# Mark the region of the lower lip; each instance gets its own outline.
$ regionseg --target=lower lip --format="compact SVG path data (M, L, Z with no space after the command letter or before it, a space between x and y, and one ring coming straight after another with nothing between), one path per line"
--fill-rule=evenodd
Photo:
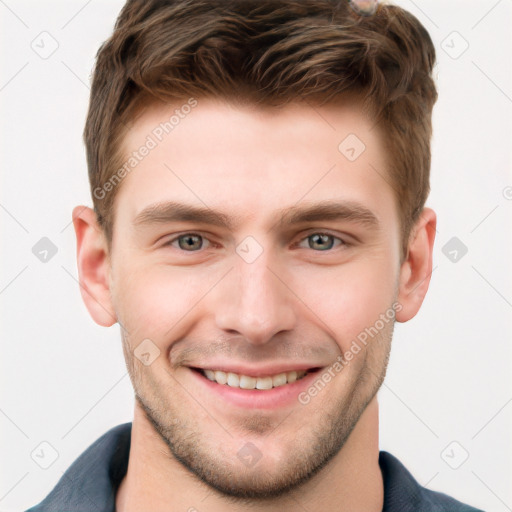
M299 403L298 398L299 394L308 388L320 374L321 370L317 370L307 374L302 378L292 383L266 390L259 390L255 389L249 390L232 387L226 384L220 384L210 380L199 371L195 370L190 370L201 386L204 386L207 390L223 400L238 407L250 409L276 409Z

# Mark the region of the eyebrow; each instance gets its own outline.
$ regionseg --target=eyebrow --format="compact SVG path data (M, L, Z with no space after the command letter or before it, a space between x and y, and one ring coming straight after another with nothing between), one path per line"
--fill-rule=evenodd
M277 225L282 228L310 222L327 221L348 221L360 224L372 230L380 230L380 224L376 215L369 209L359 203L351 201L336 201L328 200L304 206L294 206L276 211ZM137 214L134 220L135 226L141 226L161 223L182 222L192 222L205 224L227 229L233 232L242 220L241 216L231 217L221 212L205 207L170 201L150 205Z

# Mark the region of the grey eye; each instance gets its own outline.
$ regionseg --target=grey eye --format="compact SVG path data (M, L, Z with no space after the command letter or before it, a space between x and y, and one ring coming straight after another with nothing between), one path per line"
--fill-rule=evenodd
M304 247L303 243L306 241L308 245L304 248L314 249L320 251L327 251L331 249L335 246L344 245L345 243L343 240L333 235L325 233L315 233L306 237L300 242L299 246Z
M180 249L188 251L193 251L201 249L203 245L203 239L200 235L192 234L186 234L182 235L176 239L178 242Z
M331 235L321 234L315 234L308 237L309 243L309 248L315 249L326 250L332 248L333 244L333 238Z

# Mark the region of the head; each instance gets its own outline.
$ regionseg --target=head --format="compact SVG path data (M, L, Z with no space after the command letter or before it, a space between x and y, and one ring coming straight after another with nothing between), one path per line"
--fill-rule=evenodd
M104 326L120 323L125 357L139 407L178 461L209 485L230 496L257 498L276 496L307 481L339 453L384 379L395 320L406 322L418 312L429 285L436 217L425 205L429 190L431 114L437 95L431 75L436 53L429 36L417 19L397 6L381 5L369 16L340 0L177 0L173 1L128 1L118 18L112 37L100 48L94 73L85 139L94 209L75 209L74 220L78 243L78 262L83 298L95 321ZM277 408L255 397L253 407L212 401L212 384L197 370L242 369L249 377L261 370L306 369L312 393L292 384L303 395ZM239 452L250 445L262 456L254 467L245 465Z

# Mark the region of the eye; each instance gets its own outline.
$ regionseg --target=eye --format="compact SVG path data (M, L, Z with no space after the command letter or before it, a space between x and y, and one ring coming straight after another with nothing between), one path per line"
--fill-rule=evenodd
M298 245L302 244L305 240L309 243L307 248L309 248L321 251L328 251L334 247L334 241L337 240L341 243L336 245L350 245L341 239L330 234L326 233L313 233L302 240Z
M207 239L200 235L196 233L187 233L178 236L164 244L166 246L171 246L182 250L188 252L192 252L197 251L203 248L204 242ZM178 246L174 245L177 241Z
M320 252L328 251L338 246L347 246L351 245L340 238L330 234L318 232L307 236L296 245L299 247L313 249ZM170 240L163 245L166 246L171 246L177 249L187 252L196 252L205 248L205 245L211 244L209 240L200 234L194 233L184 233ZM307 247L304 247L304 242L307 242Z

